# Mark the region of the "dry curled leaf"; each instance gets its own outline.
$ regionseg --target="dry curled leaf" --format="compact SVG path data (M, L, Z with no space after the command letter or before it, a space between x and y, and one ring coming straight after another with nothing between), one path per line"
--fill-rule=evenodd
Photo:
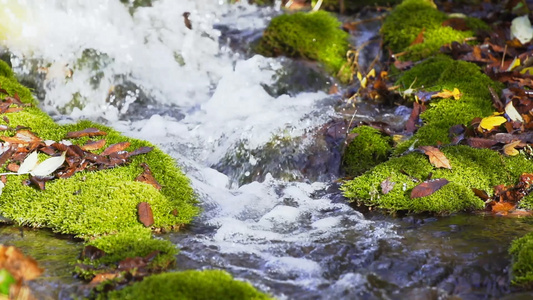
M35 134L30 131L26 129L22 129L17 131L15 135L12 137L4 136L0 137L3 141L8 142L12 144L21 144L25 145L33 143L37 143L41 141L41 139L35 135Z
M431 98L453 98L456 100L460 99L462 95L458 88L454 88L453 91L447 90L448 89L443 89L442 91L431 96Z
M87 128L85 129L80 131L70 132L67 133L66 138L71 139L69 138L89 137L100 136L107 135L107 133L98 129L99 128Z
M411 193L411 199L423 197L428 196L432 194L450 182L447 179L443 178L438 178L440 179L436 179L422 182L422 183L414 187Z
M83 150L88 151L92 151L100 149L105 146L106 142L106 140L105 139L101 139L97 141L88 141L80 148Z
M419 147L429 158L431 164L437 168L443 168L452 169L452 168L449 161L445 155L438 148L431 146L423 146Z
M119 152L124 150L130 146L130 143L128 142L122 142L114 144L113 144L106 148L100 155L105 156L109 155L113 153Z
M150 204L146 202L140 202L137 207L139 220L145 227L149 227L154 224L154 220L152 210Z
M503 151L505 155L510 156L515 156L519 154L519 152L515 147L517 146L522 142L519 140L515 141L514 141L503 146Z
M143 173L136 177L135 180L141 182L147 183L153 186L159 191L162 187L157 181L153 175L149 167L146 163L142 163L141 165L144 169Z

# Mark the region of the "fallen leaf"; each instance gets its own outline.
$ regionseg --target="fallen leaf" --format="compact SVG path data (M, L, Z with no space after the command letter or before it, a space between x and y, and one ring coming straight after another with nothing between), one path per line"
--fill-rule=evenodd
M424 38L425 28L423 28L419 33L417 36L410 45L411 46L418 44L420 44L424 42Z
M88 141L82 146L81 147L82 150L88 151L92 151L100 149L105 146L106 142L106 140L105 139L101 139L97 141Z
M42 274L43 270L38 265L37 261L30 257L25 255L19 250L13 246L8 246L0 245L0 269L5 269L18 281L27 280L31 280L36 278Z
M431 96L431 98L443 98L445 99L454 97L453 98L456 100L460 99L462 95L458 88L454 88L453 91L452 91L445 89L442 91Z
M34 151L26 157L20 166L17 172L19 174L27 174L36 167L36 166L38 162L38 156L37 151Z
M417 102L413 102L413 108L411 112L410 116L406 123L405 127L407 132L412 133L416 131L416 124L419 118L422 109L421 105Z
M515 147L519 145L522 142L520 140L514 141L503 146L503 153L509 156L515 156L519 154L519 152Z
M66 136L67 139L73 138L86 137L90 137L107 135L107 133L98 129L99 128L86 128L86 129L79 131L72 132L68 132Z
M133 151L128 153L128 157L134 156L142 154L144 154L148 153L153 150L153 147L149 147L146 146L142 147L141 147Z
M65 162L65 158L66 152L63 152L61 156L56 157L52 157L47 159L38 165L30 171L30 174L34 176L38 176L42 177L47 176L49 175L60 167Z
M109 155L116 152L122 151L129 147L131 143L127 142L121 142L119 143L113 144L106 148L100 155L105 156Z
M523 123L524 121L521 115L520 114L513 105L512 101L510 101L505 107L505 112L510 119L517 122Z
M102 250L96 247L91 245L88 245L84 247L84 248L81 255L81 259L88 259L92 261L98 259L99 259L106 255L105 251Z
M154 224L154 220L152 210L150 204L146 202L140 202L137 207L139 220L145 227L149 227Z
M471 138L467 138L466 141L468 146L475 148L490 148L498 143L499 142L495 140L482 138L473 137Z
M452 168L449 161L445 155L438 148L431 146L421 146L420 149L424 151L424 152L429 158L431 164L437 168L443 168L452 169Z
M162 187L157 181L153 175L149 167L146 163L142 163L141 165L144 169L143 173L136 177L135 180L141 182L147 183L153 186L159 191Z
M394 188L395 184L395 182L392 182L390 181L391 177L389 177L386 179L380 184L382 191L383 194L387 194Z
M411 199L423 197L428 196L432 194L450 182L446 179L444 178L440 178L438 179L431 180L429 181L425 181L414 187L411 193Z
M476 196L483 200L484 201L488 200L490 198L486 192L482 190L474 188L472 188L472 190Z
M508 202L494 202L492 203L491 204L491 211L495 213L507 213L512 210L517 206L513 204Z
M16 132L16 133L13 137L3 136L0 137L3 141L8 142L12 144L22 144L24 145L41 141L41 139L35 135L35 134L30 131L26 129L21 129Z
M484 130L490 131L499 126L507 121L508 120L504 117L499 115L495 115L487 117L486 117L481 120L478 130L481 132Z

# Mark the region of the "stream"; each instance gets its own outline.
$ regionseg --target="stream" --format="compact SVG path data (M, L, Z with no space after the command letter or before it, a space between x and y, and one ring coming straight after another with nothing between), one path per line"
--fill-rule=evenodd
M359 103L355 114L338 93L328 93L332 83L314 64L282 58L266 58L252 53L250 49L272 17L281 13L278 2L274 7L259 7L247 4L227 5L225 0L154 0L151 6L134 8L117 0L25 0L1 2L12 33L5 39L2 57L11 63L20 81L32 88L43 109L61 124L87 118L106 124L129 136L150 141L172 156L190 179L201 201L202 214L183 231L161 235L181 248L175 270L220 268L279 299L531 299L533 293L514 290L510 284L510 257L507 252L510 242L533 229L533 220L476 215L455 215L447 217L410 216L396 218L371 213L363 215L347 204L337 188L339 153L332 150L340 140L319 132L344 131L334 120L354 117L354 121L385 121L394 126L401 125L406 115L393 108L385 109L369 103ZM82 293L82 284L71 276L72 267L82 247L79 241L44 230L0 226L0 242L15 245L38 260L46 273L30 284L38 299L71 299ZM360 27L352 36L356 45L377 37L379 22ZM185 27L185 11L193 29Z

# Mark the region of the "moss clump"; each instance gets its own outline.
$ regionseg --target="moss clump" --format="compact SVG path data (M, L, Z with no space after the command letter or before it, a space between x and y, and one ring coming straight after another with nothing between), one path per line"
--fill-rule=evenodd
M383 36L384 42L394 53L407 52L402 58L408 60L419 60L434 54L444 45L455 41L462 42L467 38L473 37L474 33L473 30L488 28L486 24L479 20L467 18L466 23L472 30L462 31L456 30L447 26L442 26L442 22L449 18L446 14L437 10L433 1L427 0L404 0L401 4L396 7L386 19L382 27L381 32ZM416 38L424 29L424 42L411 45Z
M143 281L121 290L108 293L107 296L101 296L101 299L181 299L247 299L271 299L269 296L254 289L250 284L235 280L226 272L217 270L197 271L193 271L159 274L144 278Z
M343 169L348 176L357 176L361 174L380 163L386 161L392 149L392 138L388 136L383 135L380 131L369 126L359 126L351 131L357 135L354 139L346 148L343 155L342 164Z
M131 163L120 167L94 172L82 171L67 179L57 179L47 182L46 189L42 191L22 183L29 175L15 175L9 176L0 196L0 215L22 225L51 228L54 232L71 234L87 239L97 236L119 233L117 236L109 236L93 242L97 244L107 241L106 252L142 256L146 249L157 249L162 252L156 260L159 264L164 260L169 263L174 261L173 252L169 250L169 243L151 239L148 230L137 219L137 205L141 202L148 202L152 208L154 220L153 228L175 228L190 222L198 212L194 193L186 176L175 165L175 160L155 147L150 153L131 157ZM148 142L125 137L118 132L104 126L87 121L62 126L57 124L45 113L34 106L29 106L18 112L3 114L8 118L0 120L1 124L14 128L18 126L28 127L42 139L58 141L63 140L68 132L82 130L89 127L95 127L106 132L106 147L112 144L127 141L131 144L126 150L131 151L145 146L154 147ZM10 72L1 72L9 76L0 76L0 85L11 95L18 94L22 102L36 104L29 90L18 83ZM159 191L151 185L136 181L135 178L143 172L141 162L146 162L150 167L155 178L163 186ZM74 144L83 144L90 139L88 137L71 140ZM7 64L0 61L0 70L8 70ZM124 247L131 247L135 245L135 252L124 251ZM12 131L3 131L0 135L10 135ZM8 172L3 167L0 172ZM41 154L41 160L47 158ZM107 259L116 257L110 255ZM143 247L138 242L142 241ZM126 237L131 233L132 237Z
M345 13L352 13L357 11L365 7L380 6L388 6L396 4L401 2L401 0L345 0L344 5ZM320 8L327 11L338 12L340 11L340 0L324 0ZM311 2L314 6L316 0Z
M337 74L346 61L346 53L349 48L347 39L349 35L340 28L341 24L337 19L326 12L322 11L309 13L299 12L292 14L286 14L274 17L265 31L256 49L257 53L267 56L272 56L285 55L291 57L304 58L321 62L330 73Z
M521 285L531 287L533 280L533 233L530 233L520 238L515 240L514 240L508 252L513 256L512 275L512 283L517 285Z
M494 151L487 149L477 149L466 146L452 146L441 149L450 162L452 169L433 168L426 155L419 153L411 153L401 157L392 158L388 161L377 166L363 175L345 183L342 188L345 196L353 202L390 211L430 212L442 214L479 209L483 208L484 202L474 195L471 188L477 188L491 193L494 186L500 184L513 185L521 173L529 171L533 168L533 162L525 160L521 157L505 157ZM426 197L410 199L411 190L422 181L426 180L431 172L434 178L446 178L450 183L431 195ZM380 184L386 180L395 184L393 188L388 194L383 194Z
M410 70L402 74L397 83L405 88L412 86L415 90L423 87L427 91L440 91L444 89L451 90L458 88L462 94L461 99L433 99L429 102L427 110L420 115L424 124L411 139L401 144L395 149L395 153L402 153L416 140L416 145L434 145L439 142L445 144L449 143L449 127L460 124L468 125L474 117L484 117L492 114L493 109L488 86L493 87L496 91L500 90L501 85L492 81L489 77L483 74L477 65L462 61L457 61L445 56L437 56L424 61Z

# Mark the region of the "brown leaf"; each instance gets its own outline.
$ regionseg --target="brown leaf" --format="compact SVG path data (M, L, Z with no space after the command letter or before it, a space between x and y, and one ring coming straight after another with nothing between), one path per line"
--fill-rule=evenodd
M177 209L173 209L171 212L172 215L174 216L178 216L178 210Z
M395 182L392 182L390 181L391 177L389 177L386 179L380 184L382 191L383 194L387 194L394 188L395 184Z
M129 157L148 153L153 150L153 147L149 147L145 146L143 147L141 147L129 153L128 156Z
M424 151L424 152L429 158L431 164L437 168L443 168L452 169L452 168L449 161L445 155L438 148L431 146L421 146L420 149Z
M100 149L105 146L106 142L106 140L105 139L101 139L97 141L88 141L82 146L81 147L82 150L88 151L92 151Z
M149 227L154 224L154 220L152 210L150 204L146 202L140 202L137 207L139 220L145 227Z
M446 179L444 178L440 178L438 179L431 180L429 181L425 181L418 185L414 187L411 193L411 199L423 197L428 196L432 194L450 182Z
M143 257L136 257L134 258L128 257L123 260L119 262L118 267L117 269L121 271L126 271L134 269L138 269L146 267L148 263L147 263Z
M42 177L38 176L30 176L30 179L29 177L30 182L41 190L45 190L45 186L46 182L50 180L51 178Z
M12 246L8 246L0 245L0 269L5 269L18 281L27 280L31 280L36 278L42 274L43 270L38 265L37 261L30 257L24 255L21 251L16 248Z
M99 128L87 128L85 129L80 131L70 132L67 133L66 138L73 138L86 137L84 136L90 137L107 135L107 133L98 129Z
M407 132L412 133L416 131L416 124L419 118L422 109L420 104L418 102L414 102L413 104L413 108L411 112L410 116L406 123L405 127Z
M12 144L21 144L26 145L32 143L41 142L41 139L35 135L35 134L30 131L26 129L22 129L17 131L15 135L12 137L4 136L0 137L0 139L1 139Z
M503 146L503 151L505 155L510 156L515 156L519 154L519 151L514 147L517 147L521 142L520 140L516 140Z
M136 177L135 180L141 182L147 183L153 186L159 191L162 187L157 181L153 175L149 167L146 163L142 163L141 165L144 169L143 173Z
M119 273L101 273L96 275L95 275L89 283L90 286L96 286L101 283L105 281L112 280L122 275Z
M92 261L100 258L106 255L105 251L102 250L96 247L91 245L88 245L84 247L84 248L81 255L81 259L88 259Z
M491 139L479 138L474 137L472 138L467 138L466 141L468 145L474 148L490 148L498 143L498 141L492 140Z
M464 18L450 18L442 22L442 26L445 27L451 27L456 30L461 31L466 31L470 30Z
M131 143L127 142L121 142L119 143L113 144L106 148L100 155L105 156L109 155L116 152L122 151L129 147Z
M472 188L472 190L476 196L483 200L484 201L488 200L490 198L486 192L482 190L474 188Z
M425 28L423 28L417 36L410 45L411 46L418 44L420 44L424 42L424 38Z

